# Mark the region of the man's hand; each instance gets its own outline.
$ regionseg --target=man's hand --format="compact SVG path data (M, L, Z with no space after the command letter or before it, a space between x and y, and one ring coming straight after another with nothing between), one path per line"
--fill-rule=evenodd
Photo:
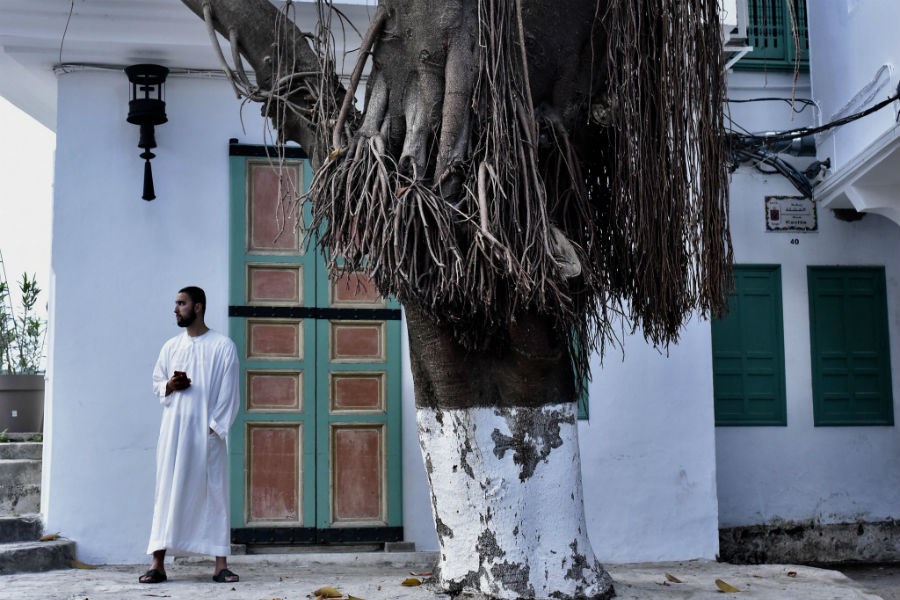
M179 391L187 388L191 385L191 380L187 376L185 372L176 370L167 382L166 385L166 397L175 391Z

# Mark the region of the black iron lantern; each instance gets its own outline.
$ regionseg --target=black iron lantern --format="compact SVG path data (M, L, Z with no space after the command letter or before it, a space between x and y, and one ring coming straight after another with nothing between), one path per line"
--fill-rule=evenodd
M140 136L138 147L145 150L139 156L145 160L143 190L142 198L147 201L155 199L150 160L156 156L150 150L156 146L154 126L166 123L164 92L164 82L169 72L168 68L153 64L137 64L125 68L126 75L131 83L128 122L140 126Z

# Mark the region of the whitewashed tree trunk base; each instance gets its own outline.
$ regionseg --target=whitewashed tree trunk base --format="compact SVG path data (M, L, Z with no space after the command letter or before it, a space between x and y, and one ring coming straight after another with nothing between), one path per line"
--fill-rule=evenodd
M442 589L453 593L469 590L497 599L539 598L570 599L580 598L605 599L615 596L611 578L594 556L585 526L575 403L563 403L537 407L445 409L417 408L419 436L432 495L432 505L440 546L437 579Z

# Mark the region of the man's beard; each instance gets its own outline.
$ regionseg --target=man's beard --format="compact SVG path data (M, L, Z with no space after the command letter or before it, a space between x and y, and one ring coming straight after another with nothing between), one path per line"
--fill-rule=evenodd
M182 317L180 314L176 316L177 325L180 327L188 327L195 321L197 316L196 312L192 307L190 314L186 316Z

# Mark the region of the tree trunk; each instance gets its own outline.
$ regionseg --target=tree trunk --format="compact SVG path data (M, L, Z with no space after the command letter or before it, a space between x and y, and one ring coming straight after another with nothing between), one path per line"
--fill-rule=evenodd
M530 318L512 328L507 339L498 339L479 352L465 351L453 339L451 333L436 326L412 307L406 306L416 396L418 433L431 492L432 507L441 551L436 574L440 587L452 594L471 589L494 598L610 598L615 595L610 577L593 555L585 524L577 431L577 412L569 357L543 318Z

